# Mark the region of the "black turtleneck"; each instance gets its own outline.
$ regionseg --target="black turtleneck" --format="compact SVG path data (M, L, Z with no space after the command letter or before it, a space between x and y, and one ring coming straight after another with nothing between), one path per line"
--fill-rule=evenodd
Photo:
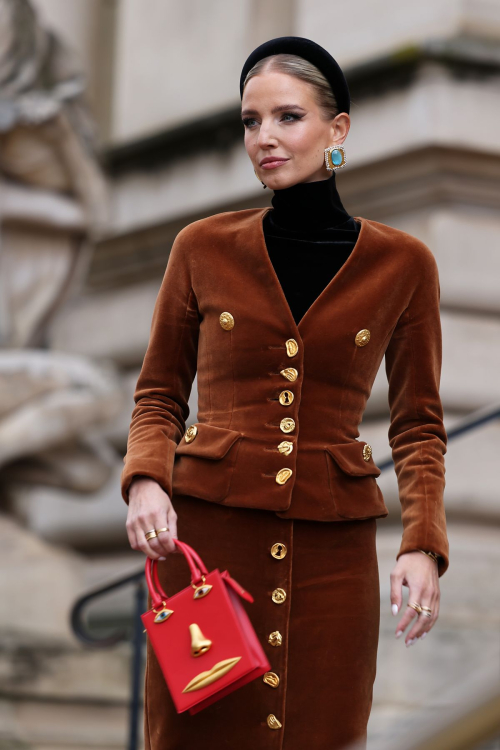
M308 309L348 258L358 238L360 226L347 212L343 206L336 187L335 171L328 179L306 183L299 183L284 189L274 191L272 202L273 210L267 213L262 222L268 252L297 325Z

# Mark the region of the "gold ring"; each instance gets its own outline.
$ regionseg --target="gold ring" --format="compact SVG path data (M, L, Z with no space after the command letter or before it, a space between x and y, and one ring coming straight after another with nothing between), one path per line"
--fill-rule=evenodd
M156 531L158 535L160 532L169 531L169 527L162 527L164 528L156 529L154 530Z
M411 607L420 614L422 610L421 605L417 603L413 602L409 602L407 606L409 606Z
M430 612L426 612L422 611L421 614L429 618L433 616L432 615Z
M432 612L432 609L426 606L423 606L422 604L421 609L428 612Z
M146 540L151 540L149 539L153 538L157 537L157 533L155 529L154 529L145 533L145 536Z

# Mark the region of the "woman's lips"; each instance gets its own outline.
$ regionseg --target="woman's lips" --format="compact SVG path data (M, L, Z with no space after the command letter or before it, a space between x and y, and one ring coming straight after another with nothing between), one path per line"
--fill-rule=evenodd
M263 169L273 169L280 166L288 161L288 159L278 159L278 160L267 162L261 165L262 170Z

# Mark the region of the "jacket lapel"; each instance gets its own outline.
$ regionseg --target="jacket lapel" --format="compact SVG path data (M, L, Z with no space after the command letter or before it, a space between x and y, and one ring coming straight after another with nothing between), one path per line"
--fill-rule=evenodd
M263 220L268 211L273 211L272 207L268 207L255 214L255 218L252 247L256 248L258 266L263 267L270 280L277 297L280 301L281 306L286 312L288 320L298 342L302 342L302 338L307 332L309 326L314 325L314 319L319 309L329 302L339 285L343 284L345 280L359 263L359 259L366 253L368 244L367 237L370 231L368 220L356 216L352 218L362 224L357 241L351 253L345 262L310 306L297 325L268 252L263 229Z

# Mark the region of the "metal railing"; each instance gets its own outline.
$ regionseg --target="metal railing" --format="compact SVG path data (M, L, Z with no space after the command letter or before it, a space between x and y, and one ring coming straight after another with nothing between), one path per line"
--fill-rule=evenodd
M76 636L86 644L101 648L107 648L125 640L130 640L132 647L131 678L131 697L129 707L129 729L128 750L138 750L139 710L142 706L141 691L141 682L143 670L143 627L140 615L147 609L147 590L145 585L144 568L139 571L97 588L81 597L74 604L71 611L71 626ZM420 743L413 737L397 745L398 750L423 750L424 746L429 750L434 748L442 750L473 750L479 743L493 736L495 732L500 732L500 685L498 690L490 689L479 703L471 704L469 713L462 708L459 715L449 717L448 721L435 729L435 733L430 737L427 733ZM120 631L110 636L101 638L95 637L90 634L84 621L83 613L88 604L112 591L133 584L135 585L135 602L133 619L132 638L126 631ZM495 404L475 411L446 431L449 441L462 435L500 418L500 404ZM394 466L393 458L389 458L377 463L382 472ZM395 750L396 746L390 745Z
M142 704L141 695L141 681L143 669L143 624L140 616L147 609L147 591L144 574L144 567L137 572L121 578L91 591L77 599L71 610L70 619L72 629L76 636L85 644L100 648L108 648L122 641L131 641L132 650L130 703L129 705L128 750L137 750L139 735L139 710ZM135 595L132 635L126 630L121 630L108 637L94 637L88 631L84 616L84 611L89 603L111 592L131 584L135 585Z

